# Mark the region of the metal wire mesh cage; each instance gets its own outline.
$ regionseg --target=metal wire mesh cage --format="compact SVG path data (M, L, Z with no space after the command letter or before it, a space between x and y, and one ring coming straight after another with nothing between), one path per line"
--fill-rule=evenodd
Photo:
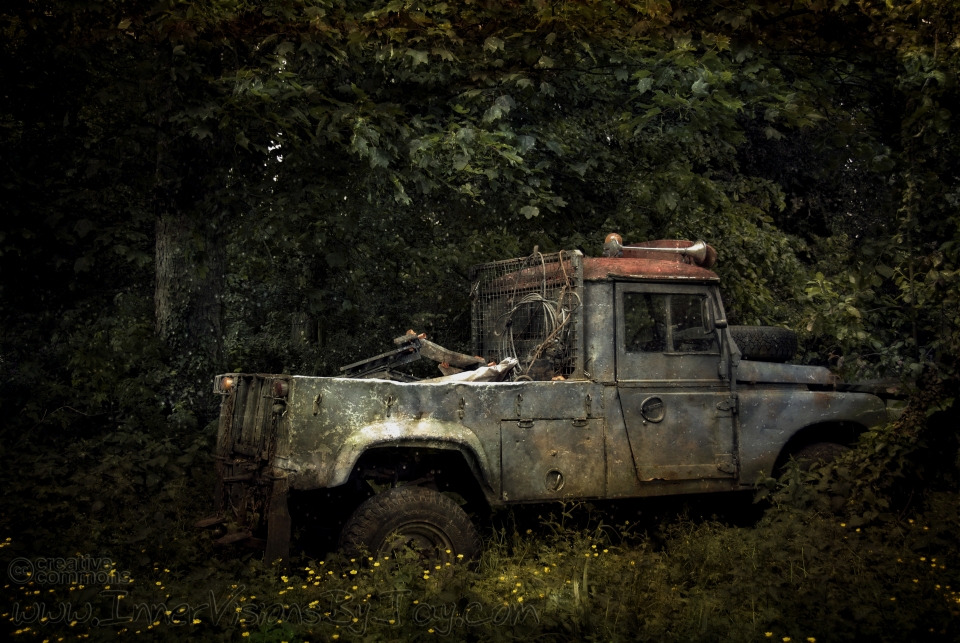
M472 267L471 277L474 281L472 292L472 331L475 354L498 362L507 357L519 359L520 367L514 371L515 377L536 380L549 380L561 374L564 378L580 377L583 371L581 340L583 288L582 254L577 250L545 254L536 251L528 257L495 262Z

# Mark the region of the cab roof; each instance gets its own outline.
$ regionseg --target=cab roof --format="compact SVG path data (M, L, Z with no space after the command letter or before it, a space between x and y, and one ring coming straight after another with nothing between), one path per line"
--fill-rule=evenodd
M659 239L624 245L619 234L612 233L605 238L603 258L583 258L583 279L587 281L632 280L718 282L719 276L710 270L717 261L717 251L704 242L678 239Z
M623 257L612 258L608 257L597 258L585 257L583 261L583 281L635 280L720 282L719 276L711 270L684 261L685 257L665 254L662 259Z

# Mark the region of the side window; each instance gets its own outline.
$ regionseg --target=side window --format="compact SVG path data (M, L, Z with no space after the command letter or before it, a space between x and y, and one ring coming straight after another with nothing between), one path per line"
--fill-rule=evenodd
M630 352L665 352L718 353L719 349L714 332L705 332L704 327L705 308L708 304L705 295L694 295L643 293L624 293L624 307L625 351Z
M624 303L626 352L663 352L668 350L666 333L667 327L666 311L667 307L667 295L644 293L626 293Z
M698 295L670 295L673 329L672 338L675 352L719 352L715 332L705 332L704 326L705 308L708 304L706 297Z

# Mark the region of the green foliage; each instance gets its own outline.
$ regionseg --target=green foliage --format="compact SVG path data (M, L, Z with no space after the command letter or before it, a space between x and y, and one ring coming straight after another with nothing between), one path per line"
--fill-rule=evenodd
M455 630L460 638L743 640L830 640L956 637L957 446L945 418L953 404L960 335L957 148L957 5L951 1L763 4L564 2L438 3L326 0L161 2L41 0L0 8L0 68L7 98L0 112L4 172L0 187L0 405L5 557L104 554L134 574L136 601L208 601L208 589L239 595L315 601L402 588L415 592L402 618L409 624L415 600L438 605L475 601L488 616L505 602L536 607L540 622ZM656 539L625 525L578 532L556 522L547 537L496 534L477 569L428 574L413 560L391 570L331 559L284 580L251 558L220 552L188 526L208 512L213 374L226 370L332 375L344 363L379 352L391 337L413 328L452 348L469 349L468 269L475 263L574 246L594 256L611 230L634 242L649 238L703 238L715 247L731 321L792 326L802 334L804 362L828 365L850 379L893 375L922 384L901 422L869 431L841 466L804 472L794 467L759 488L772 507L760 524L745 528L685 520L669 521ZM221 288L222 337L196 331L191 306L171 311L177 331L156 337L157 220L176 215L184 224L177 248L186 278ZM250 640L428 638L441 633L442 623L400 630L385 622L359 632L350 615L334 611L344 621L305 628L275 620L248 626ZM293 313L309 315L318 325L316 341L299 344L289 338ZM189 633L202 641L230 638L243 628L214 625L204 617ZM169 637L174 625L143 626L141 636ZM23 602L30 588L11 587L6 597ZM63 600L81 591L59 587L51 595ZM91 637L116 636L103 627L88 630Z

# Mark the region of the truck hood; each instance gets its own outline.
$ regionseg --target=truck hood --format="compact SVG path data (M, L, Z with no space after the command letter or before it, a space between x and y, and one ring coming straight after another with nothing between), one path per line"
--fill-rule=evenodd
M839 379L825 367L794 365L746 360L741 360L737 369L737 380L750 383L788 383L831 386L838 383Z

